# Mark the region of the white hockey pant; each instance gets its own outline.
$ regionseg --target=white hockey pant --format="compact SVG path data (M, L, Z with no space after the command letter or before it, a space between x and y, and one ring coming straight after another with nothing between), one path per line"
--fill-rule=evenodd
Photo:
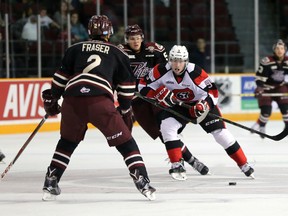
M182 126L183 125L174 118L170 117L169 118L162 120L160 127L160 131L162 135L164 142L164 143L170 141L179 140L178 133L178 131Z
M232 145L236 142L236 140L233 135L232 135L228 129L224 128L225 129L219 129L212 132L211 133L213 136L216 142L220 144L224 149L226 149Z

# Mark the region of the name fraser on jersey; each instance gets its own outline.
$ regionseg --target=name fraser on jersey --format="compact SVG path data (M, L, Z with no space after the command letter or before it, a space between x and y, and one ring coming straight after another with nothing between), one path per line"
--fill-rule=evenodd
M92 51L96 51L101 52L107 54L108 54L108 53L110 49L110 47L102 44L85 43L84 43L82 45L82 51L88 51L86 52Z

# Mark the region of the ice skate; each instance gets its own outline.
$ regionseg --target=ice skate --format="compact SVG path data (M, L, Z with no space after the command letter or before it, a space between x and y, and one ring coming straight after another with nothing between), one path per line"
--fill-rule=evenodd
M187 179L186 170L184 166L184 160L182 159L178 162L176 162L172 163L171 168L169 171L169 173L173 179L183 181Z
M4 160L5 156L0 150L0 162L4 163Z
M253 173L254 173L254 169L247 163L241 166L240 167L241 171L248 177L252 177L250 178L255 179L255 177Z
M156 189L149 185L150 181L147 177L145 177L139 174L139 170L136 169L134 172L135 173L130 173L131 178L132 177L136 187L140 192L142 194L150 200L155 200L156 198L156 193L155 195Z
M255 130L265 134L266 133L265 126L260 126L260 125L257 121L254 125L253 124L251 128ZM265 137L260 135L260 136L263 140ZM253 133L252 131L251 133Z
M190 159L189 163L192 167L202 175L206 175L209 174L209 168L203 163L199 161L196 157L192 156L192 162Z
M49 167L46 175L44 184L43 189L43 195L42 200L45 201L52 201L56 199L56 196L60 194L61 192L61 190L58 185L57 178L54 174L55 173L55 169L52 171L51 172Z

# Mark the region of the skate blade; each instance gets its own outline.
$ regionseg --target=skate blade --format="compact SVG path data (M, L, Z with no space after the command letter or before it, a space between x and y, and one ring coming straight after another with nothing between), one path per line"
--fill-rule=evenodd
M255 179L255 177L253 173L249 176L251 179Z
M155 191L148 191L143 193L145 197L146 197L151 201L155 200L156 199L156 195Z
M187 176L186 173L171 173L171 177L176 180L183 181L187 180Z
M54 195L46 191L43 191L43 193L42 200L45 201L55 201L56 199L56 195Z

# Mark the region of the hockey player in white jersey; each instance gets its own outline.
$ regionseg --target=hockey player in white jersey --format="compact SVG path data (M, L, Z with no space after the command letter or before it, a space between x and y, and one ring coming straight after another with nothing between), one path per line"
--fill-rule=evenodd
M169 53L169 62L156 65L149 73L147 79L141 79L138 87L141 95L158 100L159 104L180 113L188 118L202 119L199 124L206 132L212 134L216 142L220 144L225 150L228 155L234 160L244 174L248 177L254 178L253 174L254 170L248 163L245 155L241 147L234 137L226 127L223 121L218 118L207 114L210 112L221 117L221 113L217 105L218 95L218 91L216 86L205 71L205 70L194 64L189 62L188 52L185 46L174 45ZM168 155L172 164L170 171L171 176L186 178L185 169L182 157L181 149L182 143L178 136L179 131L182 131L188 122L169 112L163 110L157 115L160 120L160 131L164 141ZM190 105L190 109L185 108L177 105L177 100Z

